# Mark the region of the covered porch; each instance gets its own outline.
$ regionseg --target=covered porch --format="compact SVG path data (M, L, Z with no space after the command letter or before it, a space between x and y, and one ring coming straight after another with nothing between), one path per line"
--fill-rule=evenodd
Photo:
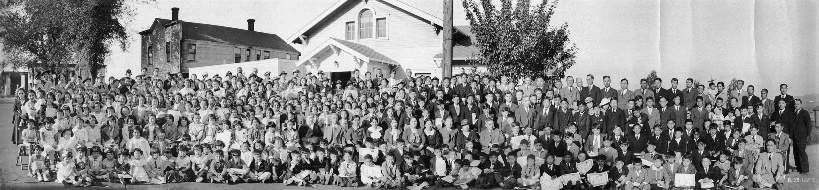
M309 73L316 74L320 71L330 76L331 79L335 81L339 80L346 81L351 77L353 71L358 70L358 74L363 78L365 73L369 71L375 76L379 72L383 72L384 76L389 76L389 71L395 69L401 69L399 64L394 60L382 54L371 48L364 45L344 40L334 38L330 38L315 50L302 57L296 64L299 69Z

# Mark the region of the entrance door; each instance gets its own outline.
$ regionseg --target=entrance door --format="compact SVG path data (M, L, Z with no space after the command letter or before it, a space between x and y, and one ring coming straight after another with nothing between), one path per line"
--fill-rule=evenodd
M9 73L9 75L10 81L6 81L9 82L10 82L10 87L9 91L11 96L16 96L16 91L22 84L21 75L18 73Z
M351 79L352 73L352 72L347 71L345 72L331 72L330 76L331 82L334 86L335 84L335 82L340 80L340 81L344 82L341 84L345 84Z

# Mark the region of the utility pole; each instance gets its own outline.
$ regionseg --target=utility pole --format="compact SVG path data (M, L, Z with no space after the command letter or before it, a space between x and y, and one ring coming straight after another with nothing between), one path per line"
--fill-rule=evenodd
M443 9L443 35L443 56L441 64L440 64L443 71L443 77L450 77L452 74L452 65L451 67L452 60L452 56L453 52L452 47L453 20L453 0L444 0Z

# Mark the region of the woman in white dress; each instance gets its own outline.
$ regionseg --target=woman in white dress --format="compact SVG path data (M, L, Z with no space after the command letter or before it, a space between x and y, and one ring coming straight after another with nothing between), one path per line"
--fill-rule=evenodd
M139 130L133 130L133 134L131 139L129 139L126 145L126 148L130 151L134 151L139 148L142 152L151 151L149 142L145 138L141 136L141 131Z

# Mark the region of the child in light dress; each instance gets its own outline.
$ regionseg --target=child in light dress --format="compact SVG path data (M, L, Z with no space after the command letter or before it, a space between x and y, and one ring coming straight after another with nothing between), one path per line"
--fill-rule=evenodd
M66 150L63 154L61 161L57 163L56 167L57 171L55 181L57 183L61 183L65 185L72 185L76 183L76 175L75 166L72 153Z
M150 179L146 171L147 163L142 150L138 148L133 150L133 158L127 162L130 166L130 169L128 173L132 178L130 183L150 182Z

